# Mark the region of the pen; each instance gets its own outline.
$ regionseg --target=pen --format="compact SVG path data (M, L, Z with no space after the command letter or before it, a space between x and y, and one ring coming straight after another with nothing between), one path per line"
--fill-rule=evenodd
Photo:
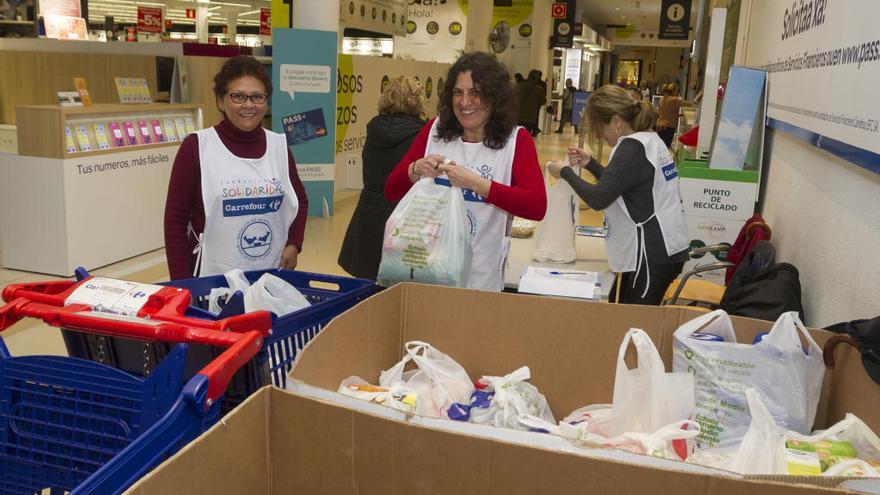
M586 275L587 273L588 272L576 271L550 271L552 272L548 272L552 275L565 275L569 274L582 275Z

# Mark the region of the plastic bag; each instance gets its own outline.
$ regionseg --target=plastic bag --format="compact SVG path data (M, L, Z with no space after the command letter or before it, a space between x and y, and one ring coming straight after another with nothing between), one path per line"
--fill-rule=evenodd
M652 433L673 422L690 419L695 409L693 376L688 373L666 373L662 360L654 344L646 333L639 329L630 329L624 338L619 349L613 396L613 414L609 432L613 437L627 433ZM629 370L624 359L630 342L635 346L638 358L637 368Z
M543 220L535 228L535 250L533 255L534 259L541 262L562 263L568 263L576 260L575 229L577 222L578 206L575 192L567 182L561 179L550 185L549 178L545 173L545 181L547 192L547 209Z
M482 391L476 391L474 395L484 393L492 396L483 404L481 399L471 401L469 422L522 430L527 430L531 427L519 421L520 417L529 415L538 417L552 424L555 423L555 419L545 398L534 385L527 382L530 378L530 370L526 365L503 377L491 376L483 376L479 381L488 387Z
M673 370L694 373L697 414L695 418L703 427L698 443L701 448L712 448L728 452L736 449L749 427L751 420L744 391L749 388L756 388L765 399L767 409L776 422L787 429L803 433L809 432L814 421L825 370L821 350L794 312L784 313L776 322L767 336L756 344L738 344L730 319L724 311L718 310L701 316L679 327L673 336ZM722 337L724 341L715 341L693 338L696 332ZM801 344L801 335L807 343L806 348Z
M417 340L405 343L406 356L390 369L380 372L379 386L393 390L402 386L416 395L416 413L427 417L446 418L448 408L454 403L467 404L474 390L474 386L466 371L454 360L429 344ZM404 370L410 361L416 364L416 369Z
M216 314L222 311L221 302L225 302L231 294L237 291L243 292L243 299L246 312L265 310L273 312L280 317L310 306L309 301L294 287L285 281L269 273L265 273L251 286L241 269L235 269L223 274L229 287L221 287L212 289L209 294L209 311Z
M244 296L245 311L250 312L260 310L267 310L281 316L291 313L310 306L308 300L294 287L280 278L265 272L252 286L245 291Z
M752 419L748 430L741 444L729 463L716 466L744 474L779 475L867 476L876 476L880 460L880 439L864 422L854 415L848 413L845 418L826 430L816 432L811 435L803 435L786 429L776 423L765 404L767 398L754 389L748 389L745 393Z
M381 259L377 279L378 285L389 286L398 282L409 281L466 288L472 257L470 230L461 189L437 184L432 178L423 178L416 183L398 204L386 222Z

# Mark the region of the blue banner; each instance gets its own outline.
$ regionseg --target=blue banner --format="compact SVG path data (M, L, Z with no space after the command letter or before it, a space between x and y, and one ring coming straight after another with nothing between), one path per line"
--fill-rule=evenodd
M304 184L309 202L309 215L320 216L333 213L333 192L335 152L335 126L325 124L334 120L336 104L337 61L337 32L331 31L275 28L273 32L273 67L272 128L277 132L284 132L287 137L289 147L297 164L297 171Z
M581 121L583 111L586 105L588 99L592 92L576 91L573 94L572 123L572 125L579 126Z

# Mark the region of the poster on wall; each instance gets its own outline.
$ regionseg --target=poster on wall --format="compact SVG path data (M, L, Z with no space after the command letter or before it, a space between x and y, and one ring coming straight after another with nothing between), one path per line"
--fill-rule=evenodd
M340 24L346 28L351 28L385 34L401 36L406 34L405 28L407 20L407 4L412 2L405 0L339 0L339 14Z
M880 43L874 26L880 15L880 3L875 0L848 0L844 2L830 2L826 0L807 0L794 3L789 0L769 0L753 3L746 56L746 65L764 68L769 74L768 116L770 126L880 174L880 101L876 96L876 81L880 80Z
M304 184L309 200L309 215L326 216L333 213L334 150L335 127L327 124L334 120L337 83L337 62L336 57L337 33L332 31L277 28L272 30L275 47L273 58L272 130L285 133L288 145L297 164L297 171ZM312 47L308 50L294 49L303 46Z
M399 58L446 63L453 63L465 48L465 37L468 0L451 0L443 3L420 4L414 2L409 6L405 32L394 38L394 55Z
M137 6L137 31L140 33L161 33L163 29L163 10L160 8L140 6Z
M336 178L339 186L352 189L362 189L362 167L361 156L366 138L366 127L370 120L377 115L379 98L393 77L408 76L417 78L421 82L424 93L426 117L432 117L436 114L440 88L449 69L449 64L341 54L338 61L336 122Z
M520 73L525 76L531 68L529 64L533 30L533 0L512 0L509 6L493 6L489 46L511 73Z

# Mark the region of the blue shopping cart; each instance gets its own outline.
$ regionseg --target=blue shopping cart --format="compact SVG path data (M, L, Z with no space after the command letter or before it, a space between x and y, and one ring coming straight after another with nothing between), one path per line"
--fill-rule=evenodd
M0 333L25 317L40 319L52 326L101 335L157 342L179 342L146 379L106 365L76 358L56 356L12 356L0 337L0 495L36 494L48 489L53 493L96 494L117 494L213 424L220 415L220 399L234 373L256 355L269 331L270 316L265 311L217 321L189 318L183 315L191 300L186 290L167 288L149 296L138 316L102 313L85 304L64 304L80 283L64 281L39 284L19 284L7 287L2 295L8 303L0 309ZM225 350L184 383L184 366L190 344L206 344Z
M280 317L272 315L272 331L265 339L262 351L235 375L227 389L221 409L225 414L259 388L270 383L283 388L296 356L317 333L332 319L361 301L374 294L377 288L373 281L369 280L298 271L272 269L244 272L249 283L255 283L265 272L275 275L294 287L306 297L311 306ZM70 355L110 365L143 376L148 375L156 365L162 361L172 348L166 344L149 344L70 332L64 332L65 342ZM192 296L192 303L186 312L186 316L210 321L237 317L244 314L244 299L240 291L230 296L218 315L208 311L208 297L212 289L228 287L225 276L219 275L165 282L159 285L187 289ZM184 374L186 379L206 363L216 358L218 350L209 346L192 345L189 352ZM79 268L76 272L78 280L87 280L91 276L84 270Z

